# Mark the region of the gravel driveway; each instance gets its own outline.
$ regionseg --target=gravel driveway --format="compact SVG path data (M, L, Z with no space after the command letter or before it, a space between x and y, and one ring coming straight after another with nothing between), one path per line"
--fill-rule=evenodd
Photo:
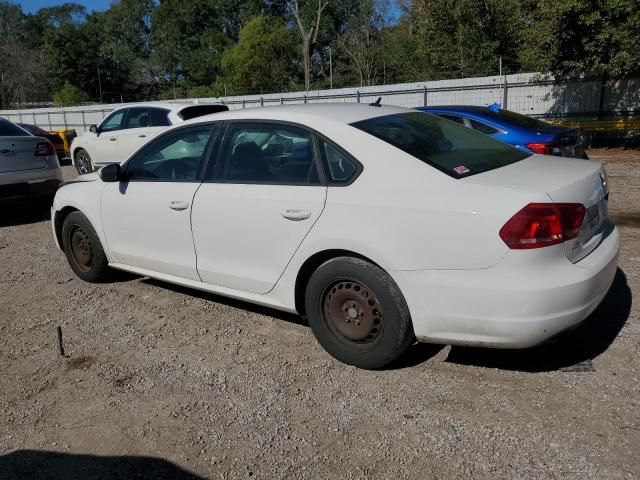
M553 344L525 351L499 351L454 347L417 345L390 369L376 372L357 370L334 361L318 346L308 327L298 317L143 278L125 277L113 284L89 285L77 279L53 244L48 209L24 202L1 207L0 224L0 478L120 479L261 478L266 479L395 478L510 478L527 479L640 478L640 308L636 299L640 293L640 154L615 151L591 151L590 156L606 161L612 190L611 214L621 229L623 244L618 275L602 307L575 332ZM57 354L56 326L62 326L67 357ZM71 167L64 167L67 177L74 175Z

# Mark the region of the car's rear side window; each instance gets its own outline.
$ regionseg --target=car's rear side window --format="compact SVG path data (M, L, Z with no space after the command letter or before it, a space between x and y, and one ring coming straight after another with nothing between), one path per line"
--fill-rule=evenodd
M0 118L0 136L30 136L30 134L21 128L6 120Z
M353 126L382 140L455 178L460 178L491 170L517 162L529 156L513 147L483 134L433 115L416 112L377 117L357 122Z

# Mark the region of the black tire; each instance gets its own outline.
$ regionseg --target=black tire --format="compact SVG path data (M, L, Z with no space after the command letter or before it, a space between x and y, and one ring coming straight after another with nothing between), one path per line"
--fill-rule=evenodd
M338 257L325 262L312 275L305 291L305 306L309 324L318 341L325 350L335 358L347 364L366 369L376 369L384 367L401 355L415 339L410 314L403 296L393 279L381 268L361 259L350 257Z
M79 149L75 154L75 161L74 163L77 171L80 175L94 172L93 171L93 166L91 158L87 151L84 149Z
M85 215L80 212L76 211L71 213L65 218L62 229L62 244L69 264L77 276L86 282L99 283L111 280L114 271L108 266L108 261L96 232Z

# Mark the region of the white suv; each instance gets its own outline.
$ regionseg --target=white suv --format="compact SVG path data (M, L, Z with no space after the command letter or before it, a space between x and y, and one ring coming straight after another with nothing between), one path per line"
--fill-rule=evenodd
M165 103L129 105L115 109L104 119L100 125L91 125L89 131L75 138L71 147L71 155L73 163L79 174L85 174L111 163L122 163L149 139L170 126L200 116L229 110L227 106L219 104Z

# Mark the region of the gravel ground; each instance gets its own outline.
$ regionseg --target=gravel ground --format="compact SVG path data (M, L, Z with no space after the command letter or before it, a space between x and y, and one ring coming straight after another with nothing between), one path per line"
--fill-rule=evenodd
M621 228L623 243L618 276L602 307L577 330L553 344L525 351L502 351L417 345L390 369L374 372L354 369L334 361L318 346L305 322L294 316L146 279L129 277L107 285L90 285L77 280L53 242L47 208L27 203L2 208L0 227L0 478L95 478L278 478L519 478L640 478L640 339L640 309L633 299L640 291L640 154L604 149L590 153L607 164L612 191L611 214ZM67 357L57 353L56 328L63 328Z

